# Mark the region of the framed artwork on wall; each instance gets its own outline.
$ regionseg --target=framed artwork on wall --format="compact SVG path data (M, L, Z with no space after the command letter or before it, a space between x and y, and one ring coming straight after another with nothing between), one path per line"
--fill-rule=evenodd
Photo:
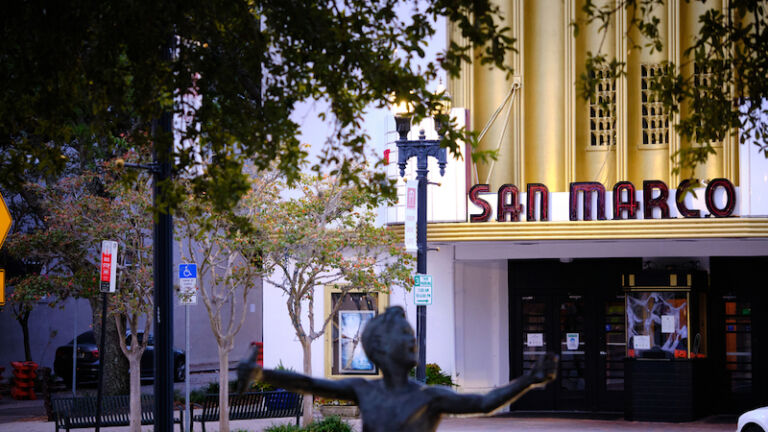
M375 311L371 310L343 310L338 313L340 347L339 352L339 368L341 373L361 373L368 374L375 373L375 367L372 362L368 359L363 349L361 340L363 330L368 321L375 316Z

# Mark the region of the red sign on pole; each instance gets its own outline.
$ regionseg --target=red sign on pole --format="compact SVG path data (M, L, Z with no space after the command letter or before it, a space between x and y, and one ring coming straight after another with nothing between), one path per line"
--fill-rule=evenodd
M102 241L100 276L100 287L102 292L114 293L116 286L116 266L114 265L114 261L117 257L118 244L114 241Z

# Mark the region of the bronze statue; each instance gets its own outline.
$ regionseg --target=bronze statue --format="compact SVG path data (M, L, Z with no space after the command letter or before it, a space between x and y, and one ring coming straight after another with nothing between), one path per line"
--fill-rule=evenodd
M356 402L360 409L364 432L375 432L410 431L419 432L436 430L442 414L488 413L516 400L532 388L544 386L556 377L558 357L550 353L542 357L528 373L503 386L484 394L460 394L445 386L428 386L410 379L409 372L417 364L417 347L413 329L406 319L403 308L395 306L368 322L362 336L362 344L368 358L381 370L383 378L374 380L355 378L336 380L319 379L287 371L263 369L256 364L256 351L238 365L239 388L243 389L254 379L293 391Z

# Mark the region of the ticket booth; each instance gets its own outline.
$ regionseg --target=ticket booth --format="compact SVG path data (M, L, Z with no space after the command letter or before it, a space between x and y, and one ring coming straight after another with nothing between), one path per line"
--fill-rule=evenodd
M625 375L625 418L629 420L654 421L690 421L706 413L707 402L713 383L707 351L708 332L707 317L707 280L705 272L675 273L643 272L622 275L622 284L625 294L626 342Z

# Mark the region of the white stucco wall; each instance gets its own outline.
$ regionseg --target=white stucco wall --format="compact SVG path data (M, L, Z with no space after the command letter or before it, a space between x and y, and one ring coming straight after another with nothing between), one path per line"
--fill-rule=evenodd
M457 379L461 392L479 392L486 391L509 381L509 341L507 260L489 260L487 261L457 261L455 267L455 351Z
M445 373L455 376L454 333L455 333L454 307L454 300L453 245L429 245L433 247L438 246L440 251L429 251L427 261L429 274L433 276L433 304L427 307L427 333L426 342L427 348L426 357L427 363L437 363ZM416 329L416 309L412 292L407 292L400 288L395 288L390 295L390 305L398 305L404 307L409 321L414 329Z
M271 369L281 363L284 367L293 369L298 372L303 371L303 355L301 346L296 335L295 330L290 320L286 303L287 298L282 291L265 282L263 291L264 305L263 313L264 319L263 326L264 330L264 366ZM324 353L323 348L323 337L319 337L312 345L312 376L323 376ZM324 304L323 287L318 287L315 302L315 323L319 326L322 322ZM308 302L304 302L303 322L306 332L309 328L307 314Z
M754 139L749 139L747 142L739 146L739 167L740 185L743 190L740 203L741 211L741 215L762 216L768 216L768 157L760 151L759 147L754 143Z

